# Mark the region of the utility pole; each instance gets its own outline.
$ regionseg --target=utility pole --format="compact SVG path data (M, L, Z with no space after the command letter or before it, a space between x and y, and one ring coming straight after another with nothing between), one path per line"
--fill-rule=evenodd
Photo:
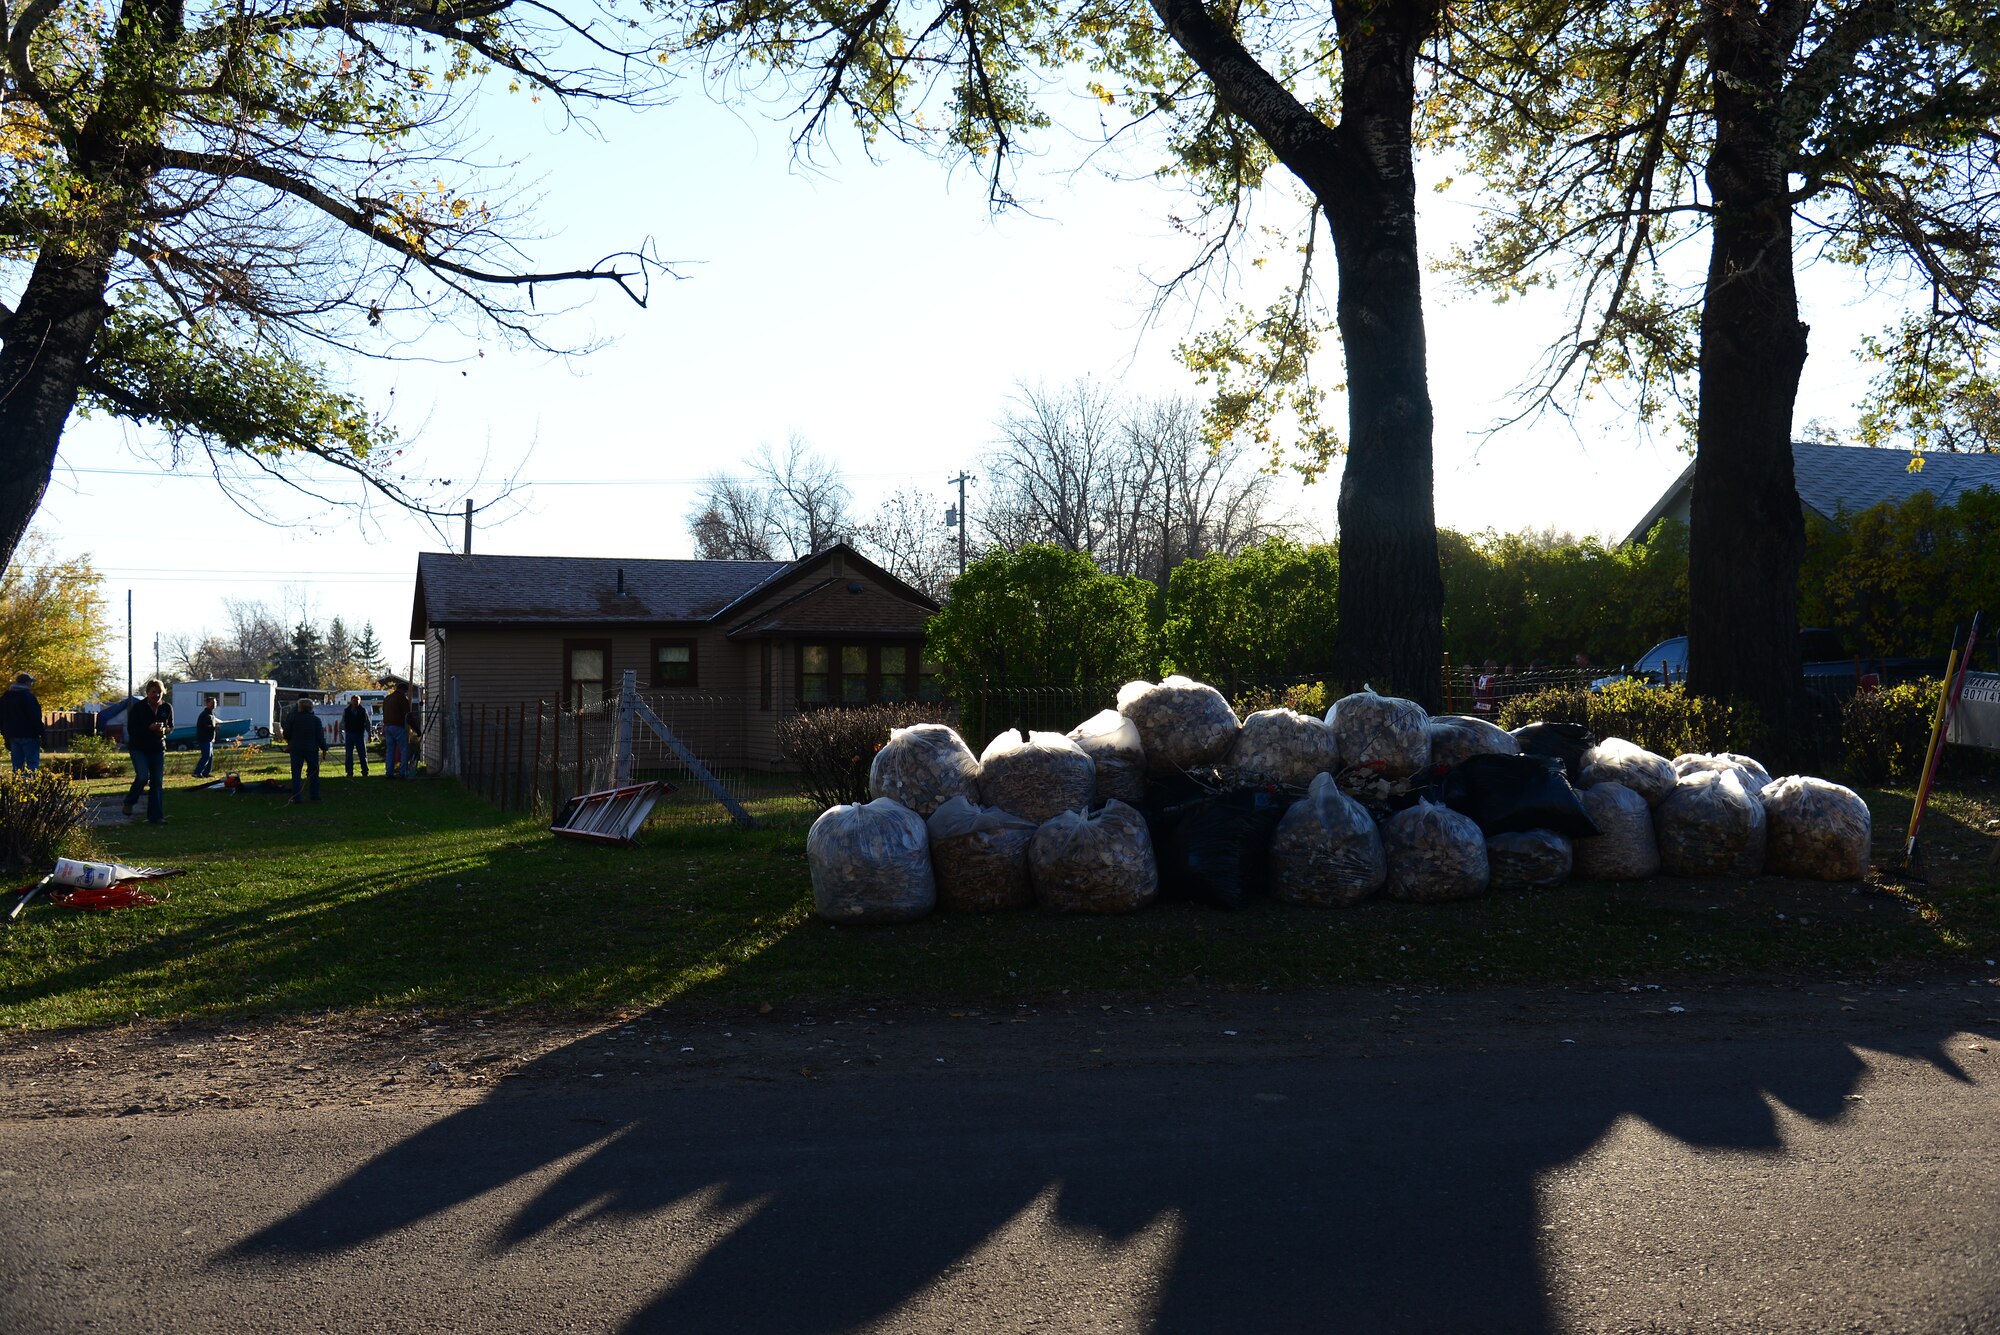
M134 694L133 688L134 682L133 655L133 601L132 590L128 589L127 608L128 674L128 698Z
M966 486L977 479L962 470L956 477L947 480L948 484L955 484L958 489L958 504L952 516L958 530L958 570L961 575L965 572L967 561L967 531Z
M465 501L464 520L463 555L470 556L472 547L473 515L474 511L473 500L469 496Z

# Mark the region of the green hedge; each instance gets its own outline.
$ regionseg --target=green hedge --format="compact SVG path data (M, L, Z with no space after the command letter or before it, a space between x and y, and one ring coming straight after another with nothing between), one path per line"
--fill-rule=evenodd
M1753 713L1740 708L1732 709L1688 693L1683 686L1650 687L1628 680L1595 692L1581 689L1553 689L1502 701L1498 717L1501 727L1513 729L1538 720L1581 723L1599 737L1621 737L1667 757L1690 752L1734 751L1758 756L1768 743L1767 731Z

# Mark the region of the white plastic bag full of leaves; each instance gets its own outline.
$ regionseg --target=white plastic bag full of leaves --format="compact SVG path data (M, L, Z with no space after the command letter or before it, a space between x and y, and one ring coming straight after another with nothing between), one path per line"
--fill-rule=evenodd
M1672 875L1753 877L1761 872L1766 852L1767 824L1763 806L1736 769L1700 771L1680 780L1672 791L1652 809L1663 870Z
M1317 907L1339 907L1359 902L1381 890L1388 873L1382 837L1371 815L1357 802L1340 791L1332 774L1322 773L1313 779L1306 798L1293 804L1278 823L1271 842L1271 886L1274 897L1285 902Z
M1578 800L1601 834L1573 840L1575 874L1581 879L1611 881L1636 880L1651 877L1660 870L1660 856L1650 808L1644 798L1617 782L1603 782L1577 792Z
M1305 787L1313 783L1316 775L1338 773L1340 757L1332 728L1319 719L1283 707L1253 712L1244 721L1225 762L1247 782L1282 784Z
M929 855L927 826L921 815L891 799L881 798L865 804L832 806L817 819L808 834L807 851L816 913L828 921L845 924L897 922L922 918L935 907L937 897Z
M1157 866L1145 820L1135 808L1114 799L1094 813L1064 812L1042 825L1030 845L1030 867L1037 903L1062 913L1127 913L1143 907L1157 898L1159 883Z
M1101 800L1117 799L1131 803L1144 801L1146 760L1140 733L1132 721L1114 709L1099 711L1067 734L1093 761L1096 779L1096 797Z
M1094 765L1089 755L1075 742L1056 732L1031 732L1024 738L1018 730L1009 729L992 739L981 756L978 789L980 801L1041 823L1063 811L1084 809L1090 804L1096 784Z
M1027 852L1039 825L1028 818L994 807L982 807L960 796L941 806L927 822L931 861L940 905L949 910L972 913L1026 907L1034 903Z
M1238 732L1238 721L1226 698L1212 686L1176 674L1156 684L1142 681L1129 682L1118 691L1117 709L1137 726L1149 767L1158 774L1217 763L1226 755Z
M1473 756L1484 754L1518 755L1521 749L1518 740L1510 733L1485 719L1464 715L1445 715L1428 718L1429 760L1430 765L1457 766Z
M1675 757L1671 762L1678 778L1685 778L1699 772L1730 770L1738 771L1754 796L1773 780L1765 767L1750 757L1734 753L1723 752L1710 754L1700 753L1687 753Z
M1767 870L1777 875L1837 881L1862 879L1868 873L1873 819L1865 802L1852 790L1819 778L1789 775L1765 787L1758 795L1768 820Z
M927 723L891 730L890 737L871 761L868 790L874 798L890 798L926 817L953 797L975 795L980 763L954 729L944 724Z
M1485 837L1473 820L1442 805L1422 801L1394 815L1381 828L1389 867L1385 889L1388 898L1410 902L1429 903L1471 898L1486 892L1490 881Z
M1333 729L1341 762L1346 768L1374 768L1387 780L1401 780L1428 768L1431 763L1427 712L1415 702L1366 690L1342 698L1329 709L1325 719Z
M1604 739L1588 750L1583 757L1579 786L1587 788L1602 783L1617 783L1638 794L1650 806L1656 804L1673 791L1678 777L1669 761L1625 739L1613 737Z

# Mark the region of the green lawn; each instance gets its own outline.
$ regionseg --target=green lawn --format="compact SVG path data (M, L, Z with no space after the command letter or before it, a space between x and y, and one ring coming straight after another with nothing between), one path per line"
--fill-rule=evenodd
M109 827L92 836L96 856L186 867L163 906L92 915L39 906L0 933L0 1024L24 1027L353 1008L611 1013L679 998L734 1005L839 999L998 1002L1065 991L1146 996L1195 988L1397 983L1563 982L1585 984L1770 974L1802 976L1945 966L1983 974L2000 949L2000 888L1986 858L2000 803L1949 793L1934 808L1932 884L1857 888L1767 880L1576 887L1433 907L1377 903L1331 912L1261 902L1235 915L1174 903L1121 919L1058 918L1037 912L931 919L897 927L835 929L811 918L802 822L759 831L673 826L649 830L639 850L600 848L554 839L537 822L505 816L446 779L397 784L329 774L324 803L292 806L279 796L194 793L177 758L164 827ZM1870 793L1878 812L1878 858L1899 844L1908 797ZM281 773L284 755L267 751L238 767L253 775Z

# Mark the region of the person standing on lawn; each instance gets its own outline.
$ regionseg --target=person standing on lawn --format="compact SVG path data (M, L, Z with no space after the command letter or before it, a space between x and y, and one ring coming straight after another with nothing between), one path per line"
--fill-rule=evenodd
M0 694L0 730L8 744L12 768L14 772L38 770L44 727L41 706L32 689L35 678L30 673L20 672L10 687Z
M166 736L173 726L173 707L163 699L164 687L158 679L150 679L142 687L143 697L130 706L126 713L128 747L135 777L123 805L124 815L131 817L141 792L147 793L147 821L155 825L164 823L163 794Z
M369 739L370 723L367 711L358 695L353 695L343 713L340 725L344 742L346 775L352 778L358 753L362 772L364 778L370 773L367 747Z
M411 703L408 692L408 683L396 679L391 691L382 704L382 712L385 747L385 767L388 778L392 780L405 777L403 770L409 751L409 722L411 711Z
M195 738L200 751L191 774L198 778L210 777L212 773L217 727L215 716L217 697L211 695L203 697L203 707L195 722Z
M307 699L301 697L281 728L291 757L292 783L291 804L302 803L301 780L302 770L310 776L310 801L320 802L320 771L321 757L329 748L323 725Z

